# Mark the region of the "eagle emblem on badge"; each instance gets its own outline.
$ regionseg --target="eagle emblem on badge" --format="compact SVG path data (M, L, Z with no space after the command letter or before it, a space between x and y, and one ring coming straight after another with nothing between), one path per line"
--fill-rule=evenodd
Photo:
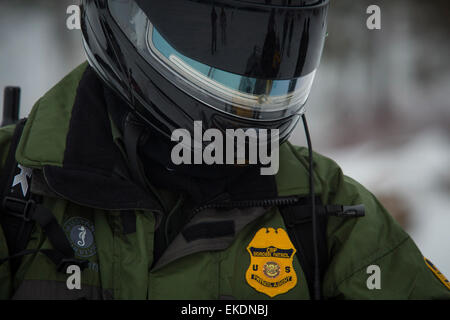
M276 262L270 261L266 263L265 263L263 267L263 270L264 274L270 278L277 278L280 273L280 267Z
M251 258L250 265L246 272L246 280L248 284L256 290L265 294L272 298L277 295L285 293L297 285L297 277L293 265L293 260L296 250L285 230L281 228L276 229L272 228L262 228L257 232L247 248Z

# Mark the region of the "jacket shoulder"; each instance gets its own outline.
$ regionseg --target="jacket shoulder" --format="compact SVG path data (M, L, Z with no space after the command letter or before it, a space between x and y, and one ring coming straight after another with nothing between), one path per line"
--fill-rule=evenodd
M280 145L279 156L279 170L275 177L277 182L279 196L299 195L302 196L309 194L309 152L307 148L293 145L289 142ZM324 203L328 201L329 194L336 192L335 190L342 178L342 170L335 161L319 153L313 152L313 168L315 190L317 194L320 194Z
M395 220L379 201L375 195L357 181L345 175L335 160L314 152L314 177L316 194L320 195L324 204L350 205L364 204L366 216L359 218L346 218L332 217L328 219L327 232L329 259L329 264L324 280L324 293L326 297L352 299L450 299L450 292L433 274L424 261L424 257L412 239ZM277 178L284 190L308 192L308 149L287 143L280 148L280 169ZM371 290L367 285L371 270L381 270L381 289Z
M450 291L437 279L426 265L423 255L411 237L397 222L371 191L357 181L345 175L334 161L325 157L318 155L316 159L319 176L330 181L321 183L327 188L326 197L326 204L355 205L363 204L365 208L365 216L360 218L351 218L329 217L327 231L330 262L324 281L324 292L328 297L352 299L450 299ZM375 270L379 270L381 279L381 289L369 288L370 277Z
M87 63L83 63L65 77L36 102L30 113L17 149L16 156L19 163L27 167L34 168L39 168L45 165L61 166L66 140L66 135L69 129L73 106L75 101L80 80L87 67Z

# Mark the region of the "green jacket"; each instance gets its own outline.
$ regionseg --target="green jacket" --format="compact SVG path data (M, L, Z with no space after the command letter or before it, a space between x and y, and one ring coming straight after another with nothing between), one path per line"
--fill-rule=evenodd
M185 234L175 235L171 244L157 263L153 264L154 234L160 217L168 213L158 211L142 190L121 175L115 162L118 151L117 136L105 110L92 107L76 92L86 68L84 63L71 73L39 100L31 111L16 153L16 159L22 166L33 169L32 192L43 196L43 205L51 210L66 233L78 257L89 260L89 266L81 273L81 290L68 290L66 283L69 275L57 271L54 264L42 253L25 256L16 274L11 277L9 262L0 265L0 299L79 299L219 299L223 298L248 299L309 299L309 292L301 266L293 253L295 249L280 228L287 230L277 207L236 208L225 212L212 209L200 211L184 229L201 222L220 222L225 218L234 222L235 234L209 239L196 239L187 242ZM351 299L450 299L450 291L427 266L422 255L408 234L399 226L371 193L351 178L344 176L340 168L330 159L315 153L315 166L314 177L317 193L324 204L365 205L366 215L361 218L330 217L327 226L327 240L330 262L323 281L324 298ZM284 143L280 149L280 169L275 177L277 196L308 196L308 178L307 149ZM27 249L52 248L50 243L40 228L35 226ZM14 127L8 126L0 129L0 152L4 165ZM368 285L372 264L379 267L381 289L369 289ZM9 256L3 233L0 228L0 258ZM130 229L124 221L124 212L135 215L135 226ZM271 236L270 241L261 235L261 228ZM74 105L83 106L83 110L75 109ZM92 121L98 121L97 125L92 127Z

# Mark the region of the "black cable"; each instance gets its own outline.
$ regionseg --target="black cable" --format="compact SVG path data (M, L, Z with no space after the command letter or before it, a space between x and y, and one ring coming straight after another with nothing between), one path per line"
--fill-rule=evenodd
M307 122L305 114L303 114L302 117L304 127L308 146L309 158L309 181L311 204L312 223L313 233L314 264L314 280L313 284L314 288L314 300L321 300L321 283L320 274L319 259L318 248L317 225L317 219L315 209L315 195L313 173L313 154L312 145Z

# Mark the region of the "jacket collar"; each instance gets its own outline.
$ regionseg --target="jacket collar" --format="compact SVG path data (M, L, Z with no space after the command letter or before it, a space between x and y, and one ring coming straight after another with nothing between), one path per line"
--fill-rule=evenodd
M16 155L18 162L27 167L42 170L45 181L51 191L60 196L73 202L90 207L111 210L123 210L138 209L159 210L159 204L137 185L119 173L127 171L126 162L113 139L111 125L101 93L103 89L101 82L90 68L84 63L72 72L36 103L27 121Z
M159 205L156 200L135 183L122 174L128 171L126 162L114 140L114 135L104 99L102 83L87 63L83 63L60 82L38 101L31 111L16 153L17 161L24 166L41 170L46 183L52 192L75 203L91 207L110 210L123 210L138 209L159 210ZM284 143L280 149L280 170L274 178L274 192L275 196L307 195L309 191L307 164L306 159L295 151L289 143ZM316 191L320 192L321 184L317 183ZM252 198L251 192L247 197Z

